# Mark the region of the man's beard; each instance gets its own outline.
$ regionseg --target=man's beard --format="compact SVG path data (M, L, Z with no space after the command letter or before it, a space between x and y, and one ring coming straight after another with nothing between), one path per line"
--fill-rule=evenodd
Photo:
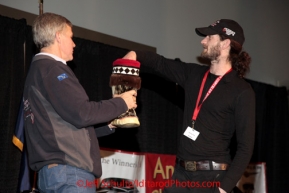
M207 59L212 60L210 61L217 60L221 53L220 52L220 44L215 45L217 46L211 47L210 52L209 52L208 47L206 52L205 50L201 53L201 57Z

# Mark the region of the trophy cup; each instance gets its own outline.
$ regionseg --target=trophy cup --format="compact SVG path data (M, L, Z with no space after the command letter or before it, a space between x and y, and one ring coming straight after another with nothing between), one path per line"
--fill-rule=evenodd
M122 59L118 59L113 62L113 70L110 79L110 86L112 89L112 94L121 94L127 91L132 90L139 90L141 86L141 79L139 75L140 62L136 61L137 60ZM122 114L112 121L111 124L117 127L124 128L129 128L136 127L140 126L140 123L134 109L129 109L128 111Z

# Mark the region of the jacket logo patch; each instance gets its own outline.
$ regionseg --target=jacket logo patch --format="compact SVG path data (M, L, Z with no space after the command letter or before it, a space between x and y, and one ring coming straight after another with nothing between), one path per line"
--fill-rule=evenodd
M69 77L68 76L66 73L64 73L58 76L57 77L59 81L61 81Z

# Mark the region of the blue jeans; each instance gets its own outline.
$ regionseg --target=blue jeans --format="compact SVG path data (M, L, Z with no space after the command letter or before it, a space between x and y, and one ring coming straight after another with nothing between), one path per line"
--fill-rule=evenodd
M55 164L51 164L46 166L45 166L39 171L38 178L38 188L41 193L68 193L66 192L73 193L95 193L97 184L95 178L93 174L81 169L71 166L67 165Z

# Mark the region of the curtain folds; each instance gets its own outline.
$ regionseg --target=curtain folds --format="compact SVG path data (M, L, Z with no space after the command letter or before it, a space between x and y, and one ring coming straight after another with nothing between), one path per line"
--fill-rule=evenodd
M22 96L24 79L24 58L24 48L26 37L26 20L16 20L1 16L0 19L0 92L0 165L0 192L16 192L21 157L21 153L12 143L12 136L13 136L16 124L18 112Z
M280 192L289 192L289 187L286 182L289 178L289 167L286 166L289 160L288 152L289 142L288 138L289 136L289 123L288 100L288 92L285 87L277 87L266 84L248 80L255 92L256 96L256 132L254 152L253 151L252 162L266 162L267 171L267 184L269 193Z

